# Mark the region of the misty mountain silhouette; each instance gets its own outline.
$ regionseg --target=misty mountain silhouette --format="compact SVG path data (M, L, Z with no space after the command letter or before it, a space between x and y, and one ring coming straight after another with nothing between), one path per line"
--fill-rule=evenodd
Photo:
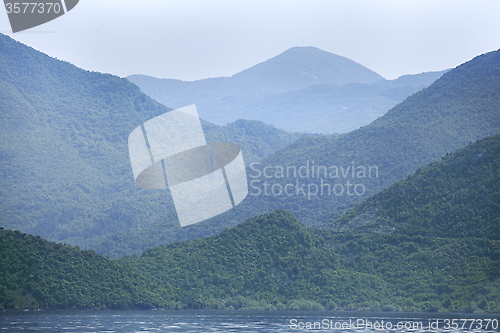
M403 100L408 96L429 85L442 75L442 72L424 73L419 75L405 76L396 80L387 80L371 70L347 58L324 51L314 47L294 47L270 59L229 77L211 78L191 82L169 79L159 79L142 75L132 75L127 78L139 86L141 90L164 105L175 108L192 104L196 104L201 117L217 124L224 124L240 119L258 120L288 131L320 133L344 133L369 123Z

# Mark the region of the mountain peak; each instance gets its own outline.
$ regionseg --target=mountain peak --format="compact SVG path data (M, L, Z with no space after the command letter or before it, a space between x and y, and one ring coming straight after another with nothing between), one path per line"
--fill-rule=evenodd
M234 79L250 82L261 81L262 88L274 92L300 89L315 84L338 84L338 85L350 83L370 83L385 79L383 77L371 70L347 58L331 53L322 50L311 46L306 47L293 47L270 59L234 75Z

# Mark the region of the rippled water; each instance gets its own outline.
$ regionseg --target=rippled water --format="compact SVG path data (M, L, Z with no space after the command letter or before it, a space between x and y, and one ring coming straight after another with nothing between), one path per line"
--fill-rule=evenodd
M27 331L48 332L210 332L400 332L454 332L477 331L481 325L481 332L498 332L498 316L487 315L451 314L421 314L381 313L313 312L287 311L278 312L260 311L200 311L192 310L169 311L165 310L149 311L81 311L46 311L6 312L0 313L0 332L23 332ZM453 329L453 325L458 325L459 329Z

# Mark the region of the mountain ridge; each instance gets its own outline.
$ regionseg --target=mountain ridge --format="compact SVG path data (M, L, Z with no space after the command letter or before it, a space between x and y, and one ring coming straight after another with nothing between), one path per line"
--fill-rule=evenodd
M232 210L210 220L182 229L170 229L163 220L150 229L128 234L120 233L116 235L116 241L106 239L93 247L98 251L114 249L112 256L119 256L162 243L204 237L218 233L226 227L233 226L246 218L262 214L279 208L291 211L306 226L319 226L332 222L357 203L403 179L420 167L476 140L500 132L500 114L497 109L500 104L500 51L495 51L474 58L471 64L461 65L446 73L432 85L409 97L372 123L352 132L338 136L305 137L267 157L255 166L261 174L247 167L250 193L244 201ZM317 166L345 168L352 166L378 166L378 177L356 179L348 172L347 177L303 179L297 176L291 179L273 177L277 166L293 166L297 169L313 163ZM319 191L322 181L334 186L338 183L343 186L348 181L363 185L365 190L362 195L346 195L347 191L341 195L322 195ZM307 190L307 186L318 189L318 193L309 198L301 192L288 196L283 191L288 184ZM272 178L266 178L262 172L267 167ZM274 185L277 195L269 192ZM252 185L261 190L260 195L251 195L259 192ZM268 183L266 196L264 182Z
M472 237L500 240L500 192L496 189L500 188L500 133L475 142L444 156L439 160L420 168L403 180L397 182L386 189L372 196L330 224L321 227L322 230L388 233L449 238Z
M2 255L0 262L0 309L67 308L137 308L204 309L329 310L496 313L500 310L500 242L494 228L500 227L500 219L492 219L480 210L472 210L472 220L481 219L486 230L483 234L471 234L467 225L458 225L463 232L447 234L416 234L411 230L389 233L345 232L341 233L304 227L291 212L280 209L249 219L213 237L169 244L146 250L140 258L131 256L112 261L92 252L50 242L15 231L0 230L0 247ZM392 189L417 181L437 182L437 197L447 195L448 189L439 185L454 178L464 162L475 168L476 178L488 181L500 166L500 134L476 142L418 170L415 174L378 195L401 197ZM474 201L476 184L464 182L462 202L452 202L451 206L466 210L477 205ZM434 194L421 187L410 193L408 201L413 202L412 197L430 196L433 208L441 207L433 201ZM486 192L482 197L487 206L500 196L496 184L487 184L497 192ZM447 229L447 223L440 222L439 215L432 211L439 229ZM468 174L462 174L461 179L467 179Z
M349 59L312 47L294 47L270 59L249 68L230 77L209 78L195 81L184 81L169 79L160 79L142 75L131 75L126 78L139 86L142 91L161 103L175 108L193 104L197 104L201 117L217 124L224 124L240 119L260 120L291 132L326 133L344 133L371 122L408 96L427 86L437 79L444 71L419 74L394 80L386 80L371 70Z
M129 81L112 75L82 70L69 63L58 60L0 34L0 142L0 225L6 228L18 229L56 241L62 241L86 248L98 238L122 230L138 230L160 219L175 209L167 191L145 191L135 184L129 160L127 142L130 131L146 121L171 110L148 97ZM288 133L257 121L240 121L222 127L201 120L208 141L230 141L239 144L248 162L259 160L303 135L295 133Z
M174 286L178 280L183 281L186 292L181 297L204 299L211 298L246 297L278 304L289 304L300 289L302 298L316 302L319 309L352 309L394 311L441 311L492 312L500 310L499 296L500 246L498 235L500 224L500 210L495 210L500 194L496 183L491 182L500 168L500 134L479 140L446 156L441 160L419 168L411 177L396 184L365 201L385 196L394 198L383 209L397 211L402 206L393 201L403 199L413 203L415 198L426 197L430 200L430 215L435 228L429 230L421 214L415 219L425 227L412 230L415 223L411 222L398 232L369 232L357 229L339 234L330 230L306 228L288 211L278 210L248 219L234 227L208 238L170 244L145 251L140 258L124 258L124 262L139 270L156 282ZM457 228L451 230L449 221L443 221L439 211L443 206L458 210L470 210L470 214L462 220L473 219L469 224L456 220ZM402 195L394 190L418 182L435 183L435 193L429 193L426 187L418 187ZM456 197L456 193L449 193L449 189L457 189L462 195L460 200L443 204L434 200L443 196ZM490 190L478 194L476 182L483 178ZM473 182L468 182L469 174L461 174L462 169L472 168L476 174ZM469 229L478 221L484 230L475 232ZM479 196L485 202L480 209L474 210ZM363 203L349 213L355 213L364 207ZM459 182L444 186L451 179ZM411 215L412 212L403 211L400 215ZM484 213L489 206L490 216ZM471 268L464 270L464 264Z

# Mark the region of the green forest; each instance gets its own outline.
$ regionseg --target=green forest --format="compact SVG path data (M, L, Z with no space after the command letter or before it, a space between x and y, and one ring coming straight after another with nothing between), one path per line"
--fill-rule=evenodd
M101 256L90 250L85 251L78 248L59 243L49 242L43 239L13 231L1 229L0 234L0 309L49 308L149 308L160 305L164 305L167 298L171 293L163 287L158 287L148 279L117 261Z
M126 256L120 259L111 259L67 245L57 244L17 232L2 230L0 272L2 308L117 308L180 308L333 310L495 312L500 312L500 241L497 236L500 223L498 175L500 162L500 134L476 142L418 170L406 179L395 184L321 229L303 226L291 212L279 210L249 219L212 237L168 244L147 250L140 257ZM460 209L470 213L466 219L469 223L457 219L455 224L440 218L451 210ZM367 207L374 203L379 207L372 216L367 216ZM400 202L398 214L391 211L395 200ZM478 195L485 205L476 207ZM407 214L419 217L414 219L403 219ZM429 184L436 184L434 191L428 191ZM370 222L355 225L360 218ZM428 205L437 199L440 205ZM341 230L346 225L352 226L349 230Z

